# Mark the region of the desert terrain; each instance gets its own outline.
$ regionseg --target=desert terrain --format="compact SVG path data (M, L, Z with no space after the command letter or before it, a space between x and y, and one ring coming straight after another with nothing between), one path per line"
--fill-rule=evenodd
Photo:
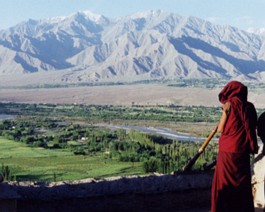
M73 87L61 88L26 89L6 89L4 88L0 89L0 102L34 103L71 104L85 104L89 105L93 104L98 105L120 105L129 106L134 104L137 105L166 105L175 104L179 105L210 106L219 106L218 95L220 88L210 89L194 87L172 87L161 84L137 84L135 85L124 85L102 86ZM265 108L265 93L257 92L249 90L249 101L253 102L256 108Z

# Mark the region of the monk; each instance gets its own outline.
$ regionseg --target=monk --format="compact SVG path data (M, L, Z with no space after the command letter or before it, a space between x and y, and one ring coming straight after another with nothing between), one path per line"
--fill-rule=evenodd
M222 104L222 114L218 126L218 132L221 134L219 140L219 148L216 167L212 184L212 189L211 212L254 212L254 207L251 184L250 154L256 153L258 149L256 132L257 120L257 114L254 105L247 101L248 90L246 86L237 81L231 81L223 88L219 95L219 100Z

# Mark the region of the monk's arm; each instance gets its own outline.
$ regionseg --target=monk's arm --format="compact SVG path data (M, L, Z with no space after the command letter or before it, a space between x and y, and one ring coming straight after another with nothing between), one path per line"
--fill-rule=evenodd
M228 114L229 116L230 108L230 103L229 102L225 103L222 107L222 114L219 122L217 131L220 133L222 133L224 130L225 124L227 120Z

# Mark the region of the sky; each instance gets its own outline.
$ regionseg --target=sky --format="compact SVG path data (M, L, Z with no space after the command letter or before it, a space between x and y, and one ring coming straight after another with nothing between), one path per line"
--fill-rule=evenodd
M6 29L29 19L37 20L60 16L67 16L76 12L88 10L96 14L100 14L110 18L115 18L124 16L139 12L151 10L161 10L174 13L185 17L192 16L210 21L213 23L223 25L230 25L244 30L248 30L252 28L265 28L265 0L0 0L0 29Z

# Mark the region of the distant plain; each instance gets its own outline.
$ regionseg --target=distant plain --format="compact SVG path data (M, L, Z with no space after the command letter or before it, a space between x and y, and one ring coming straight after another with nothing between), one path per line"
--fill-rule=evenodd
M178 87L168 86L164 84L136 84L134 85L122 85L100 86L69 87L63 88L46 88L24 89L6 89L4 88L0 89L0 102L34 103L65 104L75 104L98 105L122 105L126 106L135 105L168 105L172 104L181 105L206 106L219 106L220 104L218 100L218 94L222 88L213 88L189 87ZM253 90L249 89L249 101L253 102L256 108L265 108L265 93L257 89Z

